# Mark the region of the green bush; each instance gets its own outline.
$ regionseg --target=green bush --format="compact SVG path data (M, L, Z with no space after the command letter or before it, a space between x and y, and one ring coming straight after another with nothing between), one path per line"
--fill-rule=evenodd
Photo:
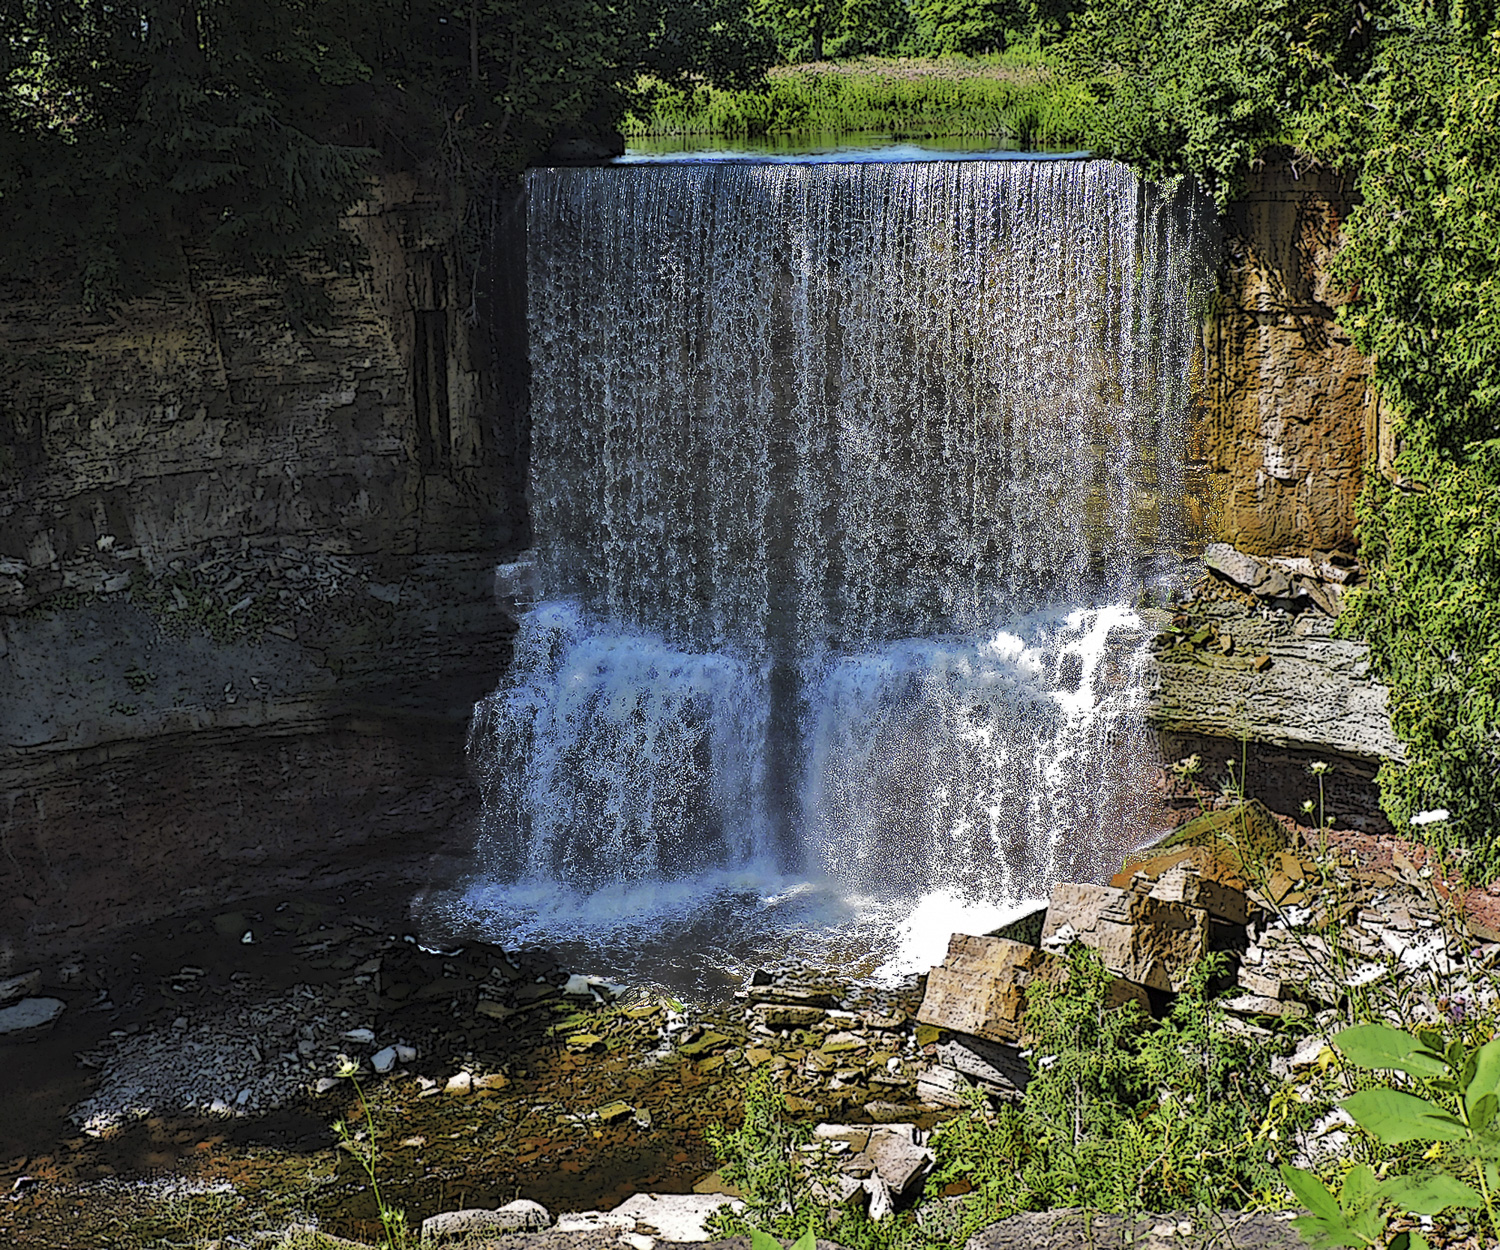
M1500 802L1500 426L1500 143L1500 37L1457 24L1410 31L1386 42L1371 76L1309 134L1320 150L1356 174L1363 201L1347 222L1335 273L1356 297L1341 316L1359 348L1375 359L1375 385L1398 426L1400 446L1390 473L1371 472L1358 508L1362 554L1372 570L1368 587L1355 596L1344 627L1370 640L1375 671L1391 687L1393 723L1409 758L1381 769L1382 801L1399 828L1420 810L1448 810L1451 819L1422 826L1430 834L1475 853L1474 873L1500 870L1495 813Z

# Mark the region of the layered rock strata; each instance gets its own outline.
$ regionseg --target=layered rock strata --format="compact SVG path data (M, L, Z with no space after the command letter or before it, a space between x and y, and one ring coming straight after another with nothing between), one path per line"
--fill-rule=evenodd
M507 643L490 585L495 554L525 546L524 275L500 204L494 243L475 273L453 244L453 208L392 177L348 219L366 251L352 272L304 272L327 315L309 325L268 280L223 272L209 255L185 254L177 280L111 314L89 314L60 291L7 287L0 300L0 828L0 972L17 952L97 939L115 926L215 896L367 868L377 843L419 854L472 805L461 752L472 701L497 681Z

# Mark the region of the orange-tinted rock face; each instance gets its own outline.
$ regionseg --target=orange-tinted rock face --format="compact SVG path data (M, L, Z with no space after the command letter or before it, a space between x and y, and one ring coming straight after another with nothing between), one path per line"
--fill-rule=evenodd
M1243 551L1261 555L1304 555L1315 551L1354 550L1354 505L1366 463L1376 451L1379 432L1369 364L1335 322L1342 296L1328 271L1340 226L1352 204L1347 185L1327 172L1305 173L1298 179L1284 165L1257 175L1226 221L1219 299L1203 327L1204 384L1188 447L1202 486L1190 508L1202 531Z

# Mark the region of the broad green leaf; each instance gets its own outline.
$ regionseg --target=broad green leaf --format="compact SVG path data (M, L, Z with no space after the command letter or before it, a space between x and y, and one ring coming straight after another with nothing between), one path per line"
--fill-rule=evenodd
M1299 1202L1318 1219L1342 1224L1342 1213L1337 1199L1318 1177L1308 1170L1282 1165L1280 1171L1285 1182Z
M1292 1225L1310 1245L1318 1246L1324 1250L1331 1250L1335 1247L1348 1247L1358 1250L1371 1245L1371 1239L1354 1232L1344 1222L1341 1217L1336 1220L1328 1220L1309 1215L1295 1218L1291 1221Z
M1429 1250L1429 1246L1424 1237L1419 1231L1412 1231L1409 1236L1408 1250Z
M1377 1070L1394 1069L1421 1077L1442 1076L1448 1069L1442 1057L1410 1034L1380 1024L1367 1024L1344 1030L1333 1038L1333 1042L1349 1061L1362 1068Z
M1475 1132L1481 1132L1488 1128L1500 1106L1500 1098L1494 1093L1485 1093L1468 1106L1470 1126Z
M1418 1177L1398 1176L1390 1179L1383 1186L1384 1194L1404 1211L1422 1215L1436 1215L1451 1207L1478 1207L1483 1205L1483 1197L1470 1186L1454 1177L1441 1173Z
M1456 1141L1464 1139L1468 1134L1466 1127L1436 1104L1422 1098L1392 1089L1382 1088L1359 1092L1338 1104L1363 1127L1387 1145L1414 1140Z
M816 1237L813 1229L809 1228L796 1242L791 1248L791 1250L816 1250Z
M1366 1165L1356 1165L1345 1175L1339 1197L1339 1204L1347 1218L1352 1218L1370 1207L1380 1197L1380 1185L1372 1169Z
M758 1229L752 1229L750 1234L751 1240L751 1250L782 1250L780 1242L774 1237Z
M1477 1051L1474 1075L1465 1093L1465 1103L1471 1118L1480 1099L1489 1094L1500 1096L1500 1038L1487 1043Z

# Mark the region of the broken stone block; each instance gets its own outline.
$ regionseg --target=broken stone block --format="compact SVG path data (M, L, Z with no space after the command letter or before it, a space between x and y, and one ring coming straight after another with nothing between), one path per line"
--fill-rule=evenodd
M961 1108L969 1105L974 1087L963 1075L953 1068L937 1064L922 1075L917 1084L917 1097L926 1106Z
M1221 882L1206 877L1187 864L1178 864L1162 873L1148 891L1150 897L1159 901L1181 903L1204 910L1211 916L1229 923L1242 926L1248 923L1250 916L1250 901L1244 893Z
M712 1239L705 1225L709 1216L722 1207L728 1206L737 1211L744 1210L744 1201L722 1194L655 1194L637 1193L612 1210L611 1216L632 1218L640 1231L651 1231L665 1240L677 1242L704 1242Z
M1309 1007L1300 1002L1283 1000L1250 994L1219 1001L1224 1009L1232 1014L1246 1016L1272 1016L1291 1019L1306 1018L1310 1013Z
M957 1071L976 1082L989 1093L1010 1100L1017 1098L1023 1093L1029 1078L1029 1068L1018 1047L1001 1043L993 1043L977 1037L952 1038L939 1045L938 1056L940 1063Z
M1177 991L1185 987L1194 969L1209 949L1208 913L1200 908L1106 886L1061 883L1053 887L1043 939L1044 945L1063 947L1073 939L1097 951L1106 969L1130 982L1153 989Z
M1020 1040L1027 984L1050 967L1057 976L1056 960L1034 947L1003 938L953 934L946 959L929 974L922 1004L917 1014L918 1023L1001 1042Z
M1210 543L1204 549L1203 562L1205 567L1247 590L1253 589L1266 578L1268 571L1267 566L1255 557L1239 551L1226 543Z
M887 1186L891 1194L901 1196L916 1186L932 1167L935 1157L931 1150L914 1142L909 1131L905 1133L896 1131L896 1126L883 1126L873 1132L866 1152L873 1164L874 1171Z
M753 1006L752 1011L754 1021L773 1029L792 1028L809 1028L823 1021L826 1017L825 1011L818 1007L769 1003L758 1003Z
M1252 995L1272 999L1279 999L1282 994L1282 982L1278 979L1242 966L1239 970L1237 976L1238 985Z

